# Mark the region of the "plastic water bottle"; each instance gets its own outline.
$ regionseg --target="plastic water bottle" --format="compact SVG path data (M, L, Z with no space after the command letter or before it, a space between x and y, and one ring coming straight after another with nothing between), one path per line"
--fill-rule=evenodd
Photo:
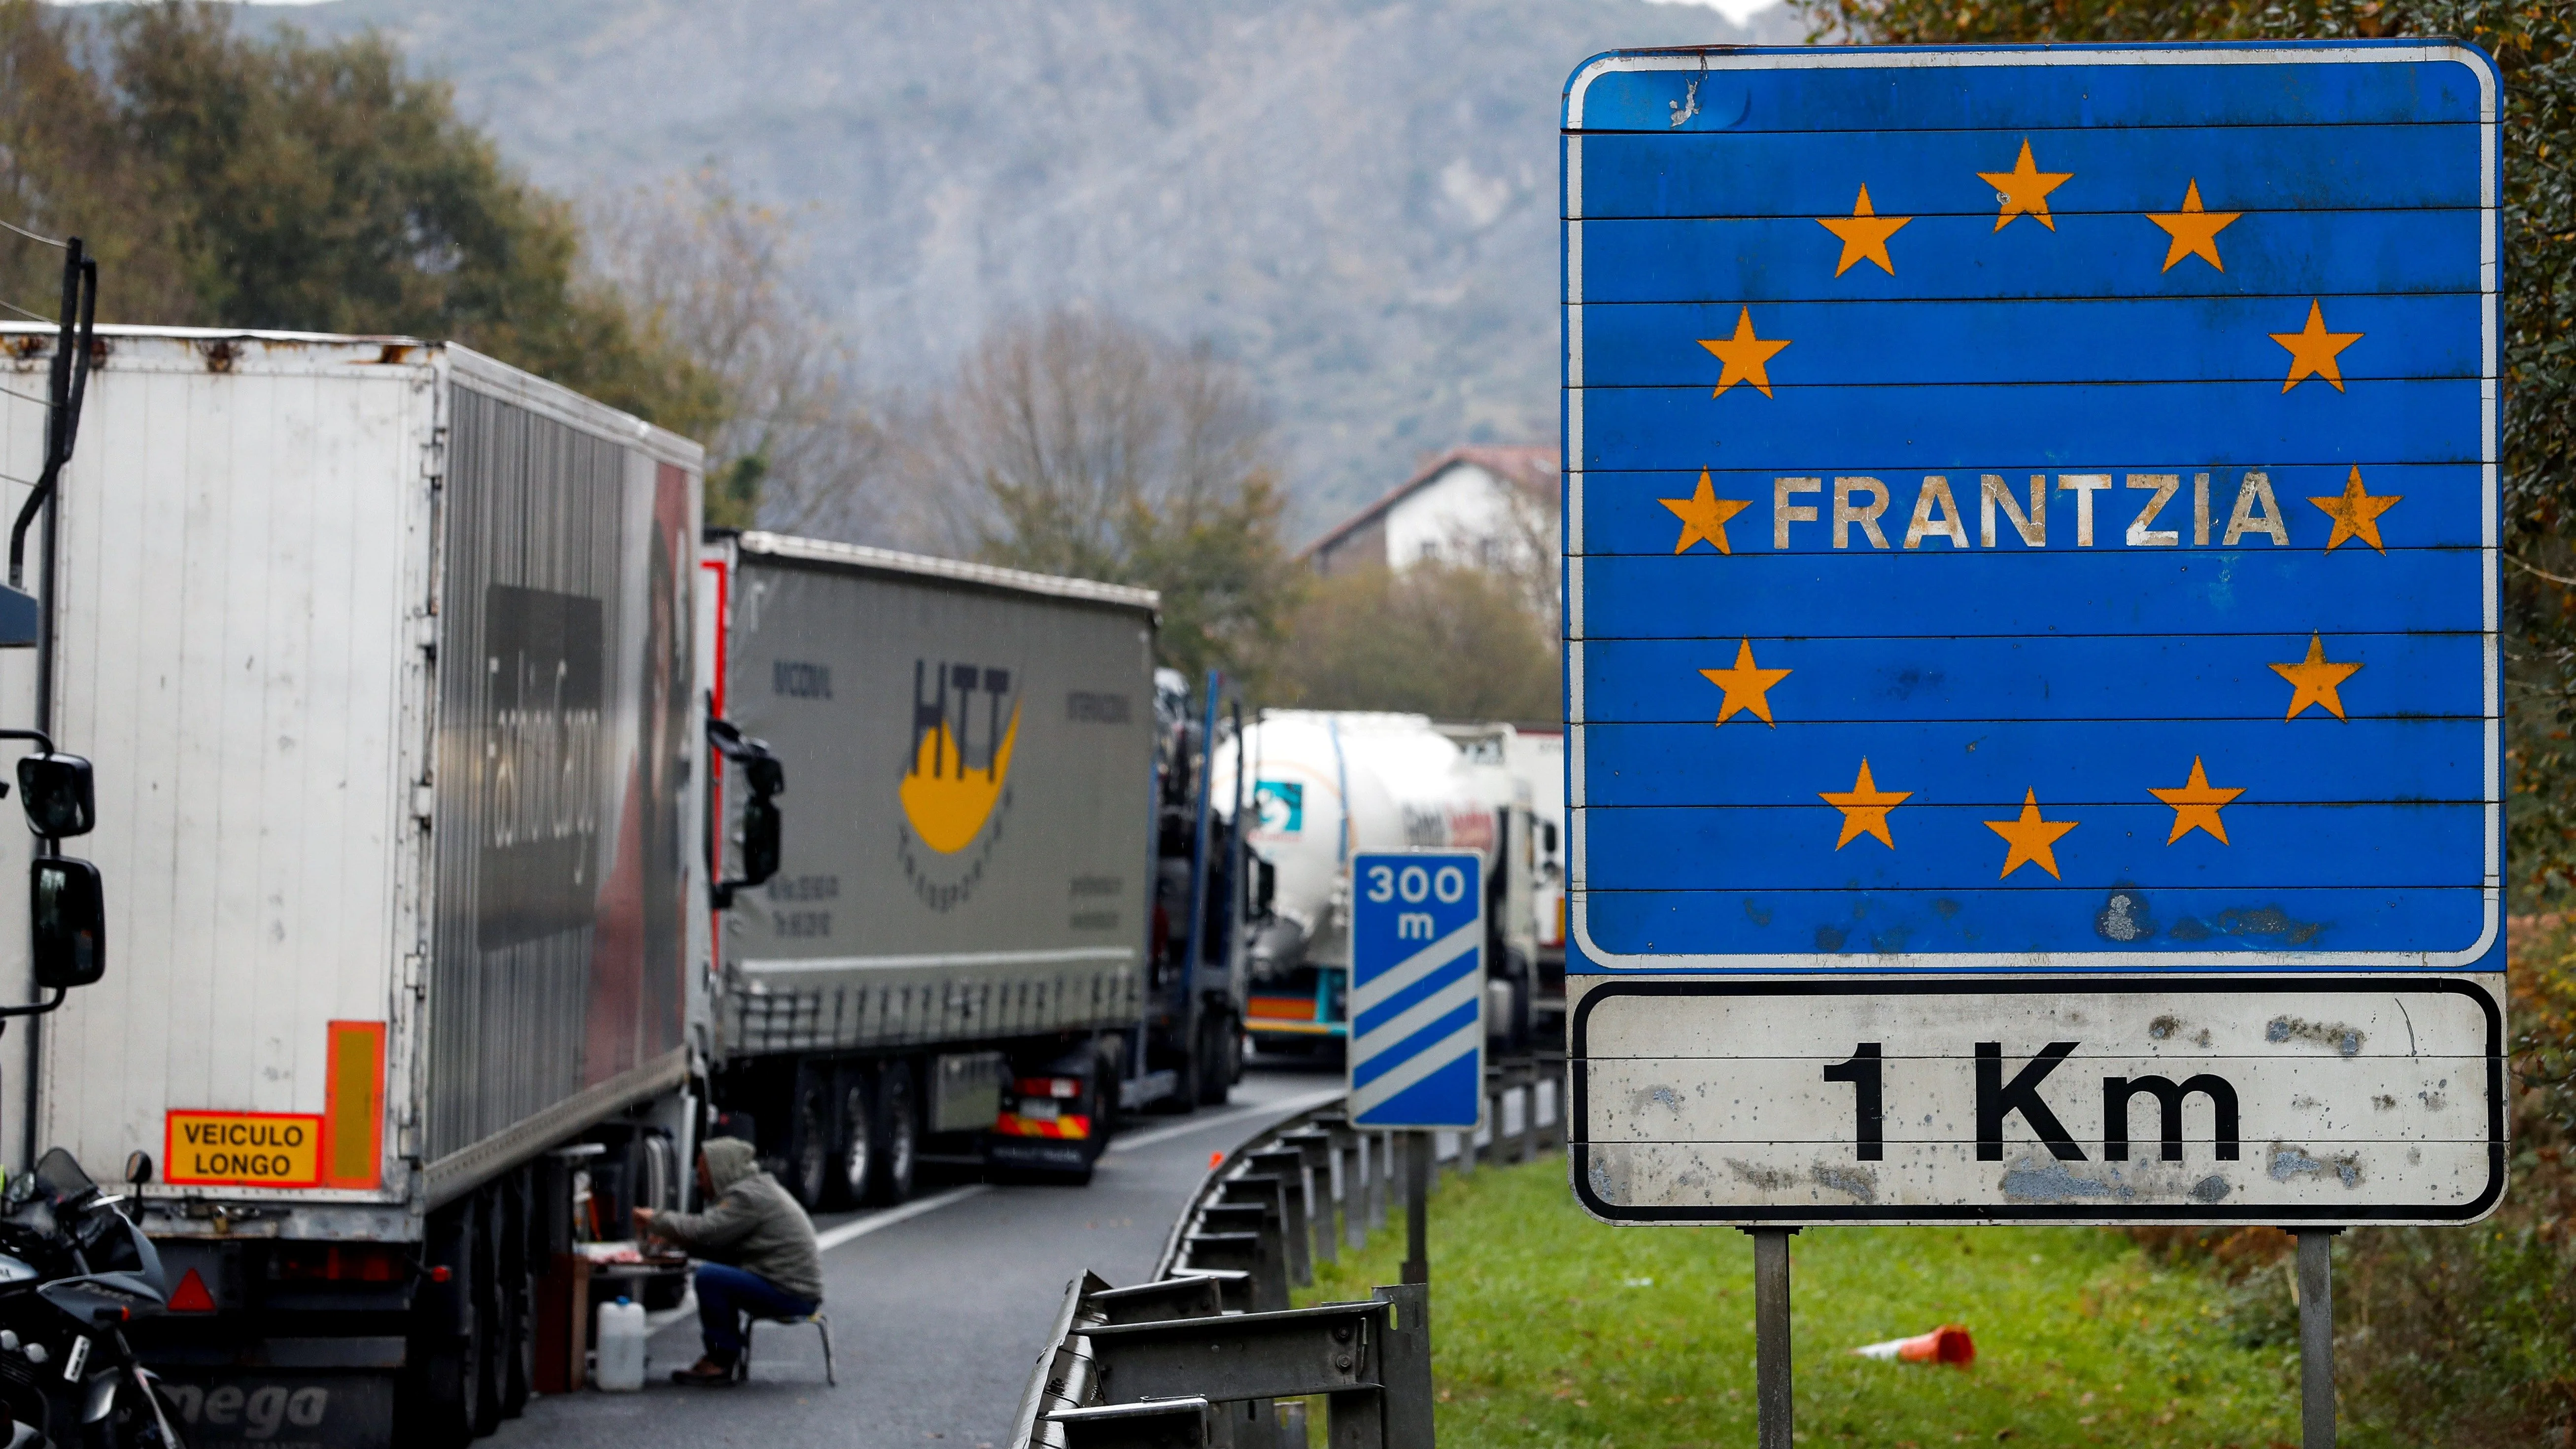
M641 1390L645 1372L648 1329L645 1309L622 1296L615 1302L601 1305L598 1316L596 1385L605 1392L629 1392Z

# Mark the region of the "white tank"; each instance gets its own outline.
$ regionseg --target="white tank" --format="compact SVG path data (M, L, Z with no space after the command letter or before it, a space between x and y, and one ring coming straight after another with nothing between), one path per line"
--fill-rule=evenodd
M1503 867L1496 851L1515 803L1526 805L1525 789L1500 762L1482 763L1427 717L1409 714L1267 710L1236 740L1220 744L1212 769L1213 799L1231 804L1238 758L1251 760L1249 797L1260 814L1247 842L1277 872L1273 908L1277 923L1254 948L1255 973L1300 964L1347 967L1346 885L1348 861L1353 853L1424 847L1468 848L1484 852L1489 872Z

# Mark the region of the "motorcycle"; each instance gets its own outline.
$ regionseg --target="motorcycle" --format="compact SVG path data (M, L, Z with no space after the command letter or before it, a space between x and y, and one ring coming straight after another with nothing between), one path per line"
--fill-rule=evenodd
M167 1288L157 1251L119 1206L123 1196L105 1194L70 1154L56 1148L0 1189L0 1417L6 1449L186 1449L151 1373L137 1361L121 1325L167 1306Z

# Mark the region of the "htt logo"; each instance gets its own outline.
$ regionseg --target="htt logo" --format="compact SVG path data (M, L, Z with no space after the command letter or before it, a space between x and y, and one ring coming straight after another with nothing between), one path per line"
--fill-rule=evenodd
M904 865L918 895L936 910L946 911L970 895L1001 832L997 815L1009 805L1009 776L1022 712L1012 670L945 661L916 660L909 744L898 796L912 836L935 855L922 856L905 841ZM966 851L981 838L983 845L970 861L941 861Z

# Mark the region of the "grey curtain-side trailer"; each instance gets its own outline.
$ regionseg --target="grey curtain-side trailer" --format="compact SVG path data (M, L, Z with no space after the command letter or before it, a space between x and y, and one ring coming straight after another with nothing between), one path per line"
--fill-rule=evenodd
M769 533L713 531L707 539L701 644L719 663L717 709L785 764L784 837L777 876L740 897L718 926L714 1092L809 1205L901 1200L921 1163L1086 1176L1123 1111L1221 1102L1240 1069L1241 992L1231 837L1192 806L1204 724L1182 719L1154 667L1158 599L1153 591ZM1193 935L1186 895L1193 865L1209 893L1211 926ZM728 775L717 810L728 853L740 791ZM1181 969L1194 942L1199 969Z

